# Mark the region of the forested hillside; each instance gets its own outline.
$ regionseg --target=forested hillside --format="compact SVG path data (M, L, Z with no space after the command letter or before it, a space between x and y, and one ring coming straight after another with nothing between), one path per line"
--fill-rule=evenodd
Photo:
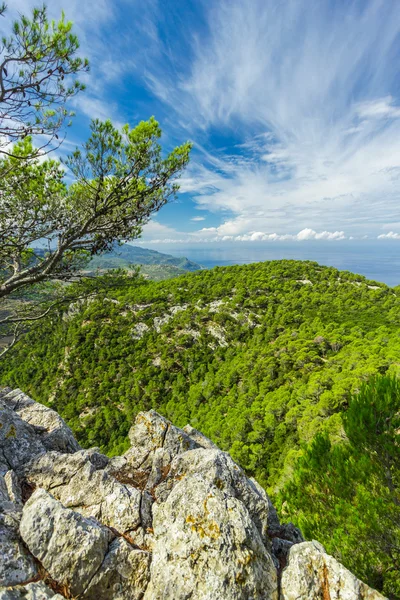
M171 255L129 244L118 245L114 244L112 251L104 253L94 257L86 267L90 270L101 269L126 268L134 264L147 265L163 265L167 267L178 269L182 271L196 271L201 269L200 265L184 257L176 257Z
M318 433L334 445L347 439L342 417L352 396L370 376L400 373L400 302L396 290L351 273L320 266L315 262L279 261L201 271L163 282L135 281L130 288L80 306L71 306L68 313L39 324L0 365L1 383L20 387L39 401L48 403L65 417L84 446L97 445L110 454L122 452L126 446L126 436L136 412L153 408L180 426L190 423L226 450L276 498L283 494L283 510L289 511L289 517L304 524L307 520L295 500L302 486L287 491L305 444L311 444ZM382 571L394 568L380 558L370 573L372 584L384 587ZM318 537L329 547L330 536L326 529ZM344 558L345 564L356 548L355 540ZM346 527L341 523L341 536L346 537ZM365 570L356 567L365 579Z
M72 307L66 315L41 323L0 366L2 382L21 386L38 400L51 402L68 420L83 445L96 443L109 453L121 451L132 419L138 411L156 408L179 425L189 422L203 431L226 449L264 484L275 488L286 478L299 441L310 440L320 428L341 432L341 421L337 414L347 406L349 393L359 387L361 380L374 373L397 372L400 367L400 300L392 289L359 276L309 262L277 261L203 271L164 282L141 282L104 300L92 301L82 308Z

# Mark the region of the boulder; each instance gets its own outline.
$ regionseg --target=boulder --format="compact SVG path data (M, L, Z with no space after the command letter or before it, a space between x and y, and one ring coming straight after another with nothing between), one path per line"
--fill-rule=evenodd
M7 510L3 510L0 514L0 586L13 586L28 581L37 575L38 569L37 565L33 557L26 549L20 536L19 527L20 513L14 510L9 506Z
M74 596L83 592L99 569L106 555L109 544L114 537L111 531L93 519L87 519L76 512L66 508L43 489L37 489L24 506L20 527L21 538L33 556L38 559L45 569L54 580L67 587Z
M257 528L244 504L226 489L199 473L193 473L178 481L164 502L154 505L153 513L154 542L150 581L144 600L159 599L223 600L230 599L277 600L277 574L271 555L267 552Z

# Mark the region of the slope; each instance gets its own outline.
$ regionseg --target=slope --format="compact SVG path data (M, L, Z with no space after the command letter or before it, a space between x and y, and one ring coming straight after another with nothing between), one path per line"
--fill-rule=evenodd
M115 292L114 297L89 303L81 310L75 307L67 314L40 324L0 366L1 382L19 386L41 401L51 400L52 406L66 418L83 445L97 444L110 454L123 450L129 425L138 411L155 408L180 426L189 422L231 453L233 458L270 490L277 490L290 475L301 443L310 441L317 431L328 430L334 436L342 436L340 412L346 408L350 392L357 390L362 380L373 374L399 371L400 331L400 305L398 297L390 287L369 282L362 277L309 262L278 261L235 267L217 268L158 283L144 282L135 285L126 293Z

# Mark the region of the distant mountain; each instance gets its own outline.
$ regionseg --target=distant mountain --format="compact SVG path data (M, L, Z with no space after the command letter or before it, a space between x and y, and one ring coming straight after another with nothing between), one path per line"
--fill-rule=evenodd
M102 269L125 268L133 264L150 265L164 265L177 268L183 271L195 271L203 269L200 265L184 257L176 257L145 248L134 246L129 244L125 244L121 246L115 245L114 249L110 252L94 257L88 266L88 269Z

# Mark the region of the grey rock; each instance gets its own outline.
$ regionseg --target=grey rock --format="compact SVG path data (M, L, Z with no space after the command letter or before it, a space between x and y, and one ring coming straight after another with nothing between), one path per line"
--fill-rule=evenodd
M269 545L268 530L269 508L268 497L264 490L252 480L248 479L243 472L228 454L219 450L198 448L176 456L172 463L165 483L159 485L155 493L159 502L165 501L176 482L193 474L201 474L204 479L221 489L231 496L239 499L244 505L266 545Z
M38 488L24 506L20 527L21 536L30 551L41 563L53 579L69 588L72 594L78 595L84 591L100 567L108 550L108 546L112 538L111 532L93 519L88 519L73 511L65 508L48 493L44 490Z
M196 472L187 476L176 484L165 502L153 507L154 543L150 582L143 599L205 600L250 599L277 600L277 574L271 557L264 547L259 533L243 503Z
M25 548L19 534L19 523L20 513L12 510L13 505L9 503L8 510L0 513L0 586L10 586L22 583L36 576L37 572L37 566L33 558Z
M146 413L139 413L136 418L135 424L129 432L129 438L131 443L131 447L124 455L131 467L138 469L151 470L153 457L156 450L161 448L165 451L170 453L171 457L175 456L188 450L199 447L199 444L182 430L174 426L162 416L152 410Z
M45 453L46 449L41 440L35 427L23 421L19 415L12 410L5 410L6 406L1 407L4 399L0 399L0 445L2 453L2 463L5 462L6 466L5 472L11 469L17 471L27 463L32 457Z
M0 394L0 582L0 600L62 598L48 586L50 580L31 582L46 570L55 583L51 586L81 600L256 600L310 600L329 597L338 600L377 600L383 598L354 577L316 542L304 543L301 533L292 523L282 524L267 494L255 480L248 478L229 456L191 426L179 429L154 411L139 414L129 434L132 447L122 456L109 459L97 449L81 450L64 421L52 410L35 402L19 390L1 389Z
M123 538L118 538L111 543L109 550L104 560L98 573L94 576L84 594L85 600L136 600L141 600L148 584L149 578L149 572L150 554L144 551L132 548L130 544Z
M186 425L183 429L184 432L198 444L198 446L208 449L215 449L218 447L204 435L196 429L189 425Z
M12 469L5 474L4 479L5 484L7 489L7 493L10 500L14 503L18 504L22 504L22 492L20 483L18 478Z
M323 548L320 544L313 542L305 542L292 546L289 552L288 565L283 571L281 583L281 600L319 600L323 598L333 598L343 600L383 600L383 596L360 581L349 571L331 556L325 553Z
M108 466L108 458L96 452L82 450L74 454L66 455L54 452L50 452L33 460L28 466L24 473L29 474L29 480L37 486L47 490L66 507L72 507L83 515L101 518L102 523L116 529L120 532L125 532L136 528L140 523L141 492L132 485L121 483L103 467Z
M18 389L13 391L0 394L0 468L2 472L12 469L18 473L32 458L45 453L49 450L58 450L62 452L75 452L80 448L71 431L60 416L54 411L36 402Z
M30 583L24 586L17 586L12 589L4 589L0 588L0 600L63 600L63 596L55 593L42 582L37 582L33 583Z
M15 390L3 396L3 401L7 404L14 405L14 411L26 422L43 429L41 440L46 449L51 450L57 450L63 452L74 452L80 449L79 445L76 441L71 430L57 412L41 404L36 402L20 390Z
M8 490L7 485L5 479L5 474L3 475L0 474L0 505L4 502L9 502L10 500L8 493Z

